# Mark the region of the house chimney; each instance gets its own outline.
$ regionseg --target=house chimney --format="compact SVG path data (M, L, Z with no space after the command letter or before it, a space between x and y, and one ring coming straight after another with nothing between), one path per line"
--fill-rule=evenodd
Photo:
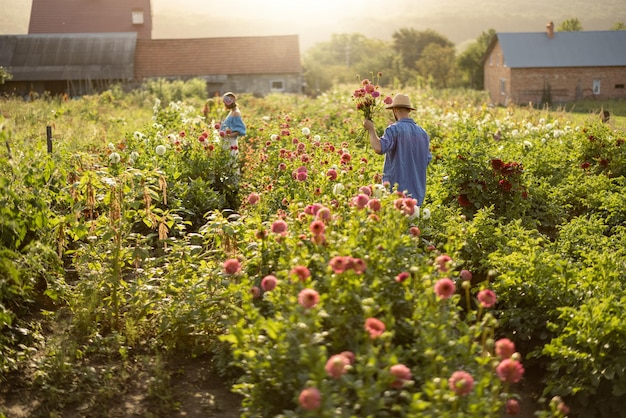
M547 35L551 40L554 36L554 25L553 21L551 21L547 24L546 25L546 29Z

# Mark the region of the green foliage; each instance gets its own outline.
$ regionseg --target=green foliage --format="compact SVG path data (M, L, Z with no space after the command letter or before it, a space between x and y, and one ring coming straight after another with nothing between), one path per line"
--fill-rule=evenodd
M442 243L448 241L446 251L451 254L455 254L459 260L463 260L464 264L460 267L467 269L473 273L473 283L479 283L489 279L493 272L487 256L506 244L508 237L501 233L501 225L493 215L493 207L477 210L474 216L469 219L464 215L448 216L445 222L446 228L437 232L437 237L431 240Z
M52 309L56 302L61 303L64 296L64 288L57 240L63 239L54 232L54 226L57 221L51 206L61 181L53 160L47 158L37 161L25 161L21 166L17 161L0 158L0 164L3 168L0 184L0 331L0 347L3 353L0 363L0 380L4 380L7 373L20 367L20 363L33 354L30 348L40 339L39 328L31 319L38 314L40 309Z
M418 31L411 28L402 28L394 33L392 43L374 39L369 39L360 34L333 34L331 41L318 43L308 50L303 58L304 76L307 95L316 96L338 85L354 82L354 74L359 74L362 78L373 71L381 71L384 76L380 85L387 87L412 86L430 83L437 87L458 86L456 74L457 67L453 42L432 30ZM476 62L473 71L482 71L480 63Z
M623 177L626 173L626 137L623 132L612 132L610 128L603 124L599 124L591 125L582 130L578 136L577 145L580 150L580 167L587 172L591 172L597 174L603 173L609 177Z
M327 91L336 85L354 82L356 73L364 77L375 70L379 70L386 74L392 74L392 68L393 54L390 50L388 43L380 40L369 39L360 34L334 34L329 42L322 42L315 45L307 51L303 58L304 71L303 76L306 86L306 93L313 96ZM385 84L389 83L392 79L388 78L383 80Z
M482 63L488 48L495 37L496 33L495 29L490 29L486 32L482 32L477 39L467 46L467 48L457 56L457 62L459 70L463 78L464 84L473 89L482 90L484 86L484 69Z
M582 25L578 18L569 18L571 19L566 19L560 23L556 29L558 31L563 32L582 31L583 29Z
M615 319L623 317L624 258L626 254L623 134L607 124L572 125L568 113L546 110L487 108L483 94L459 90L407 90L417 108L413 116L431 134L432 157L424 206L415 209L399 195L379 185L383 161L358 139L362 121L351 99L352 88L336 87L315 99L291 95L244 97L248 136L241 140L237 156L223 147L215 127L222 117L220 101L195 95L191 99L157 102L155 85L126 95L121 89L70 101L45 98L26 105L11 99L2 102L5 121L0 135L8 150L0 154L0 320L1 378L21 376L19 382L37 396L41 416L80 410L98 417L97 406L125 396L133 382L149 380L142 388L156 411L175 411L172 388L177 381L164 364L171 358L210 358L214 368L244 396L243 416L499 416L517 389L498 378L494 343L502 335L514 340L518 358L540 378L546 397L557 395L538 416L564 416L565 401L575 415L614 415L623 399L622 331ZM345 351L354 353L354 361L336 380L325 370L330 357ZM457 395L447 381L456 370L468 372L475 383L467 395ZM308 412L298 399L303 388L318 388L322 408ZM457 290L447 299L438 298L434 286L447 276ZM386 331L373 340L363 325L369 317L384 322ZM406 73L383 71L384 92L397 87ZM55 127L53 155L47 155L41 131L49 123ZM395 388L391 365L406 365L411 378ZM308 309L298 297L304 288L316 291L320 301ZM489 308L482 305L477 292L494 289L498 301ZM374 116L381 127L391 120L383 111ZM269 289L262 279L274 275L277 287ZM367 47L367 39L337 38ZM162 90L169 97L177 97L163 81ZM344 257L344 271L336 269L337 257ZM275 231L274 223L283 221L286 231ZM390 66L403 65L394 53ZM460 205L463 193L473 205ZM411 83L425 82L413 73Z
M430 29L419 31L413 28L402 28L392 33L393 46L396 51L402 58L404 66L410 69L415 67L417 62L421 59L424 52L429 45L433 44L438 45L444 48L455 46L452 42L444 36Z
M476 137L471 144L469 141L461 143L455 148L450 149L444 160L446 177L444 191L445 195L438 196L446 204L456 203L467 216L472 216L478 209L494 206L494 216L514 219L524 215L528 206L527 197L528 193L524 175L523 165L516 161L504 161L496 156L487 155L484 148L478 145L482 138Z
M12 79L12 76L4 67L0 66L0 84L4 84L5 81L8 81Z
M143 89L151 95L166 103L179 101L193 98L204 99L207 94L205 81L201 79L181 80L176 80L170 81L163 79L153 79L145 82L142 86Z
M626 298L618 296L623 293L623 286L614 282L612 288L588 297L583 303L576 307L565 307L560 310L559 325L552 323L551 327L556 336L541 351L550 360L547 377L549 383L545 390L568 398L570 406L582 416L591 415L602 417L624 417L623 405L626 398L626 375L624 371L626 366L624 327L620 318L626 309Z
M395 196L388 195L380 200L384 206L378 215L396 225L391 231L362 209L333 209L342 216L332 215L326 226L326 237L323 246L302 238L315 214L289 224L285 235L262 236L243 253L244 262L242 272L232 279L229 293L242 295L242 300L229 319L229 332L221 338L232 344L235 361L246 371L235 387L244 397L243 416L307 416L294 395L310 385L322 391L323 409L334 416L390 416L416 413L439 415L470 409L477 414L492 415L501 408L499 395L503 388L494 376L490 358L484 356L486 336L492 336L495 322L489 314L473 313L463 320L456 305L457 299L439 301L432 289L436 281L447 273L432 271L433 255L429 255L424 243L408 232L413 221L395 206ZM484 398L474 396L451 403L449 397L438 395L442 391L450 395L446 381L456 369L464 369L474 377L476 394L491 394ZM351 351L356 358L349 371L339 379L331 379L324 370L330 355ZM403 364L414 371L414 381L397 390L388 388L393 379L387 370L395 364ZM372 340L364 328L365 319L374 317L382 320L387 330L380 339ZM364 270L348 268L343 272L333 268L335 257L348 257L363 263ZM313 308L303 308L300 293L307 289L319 292L320 302ZM279 279L276 288L262 292L262 279L270 273ZM292 271L298 267L308 269L310 277L300 278ZM409 277L401 283L393 279L404 270ZM254 287L259 288L260 295L249 290ZM278 395L292 392L292 397Z
M426 78L431 77L434 79L434 88L449 88L455 79L455 49L451 46L442 46L436 43L431 43L425 47L419 59L416 64L416 66L422 76Z
M545 344L551 335L545 327L547 322L556 318L558 306L572 306L581 298L585 291L592 289L592 283L590 277L581 277L576 274L575 265L563 259L560 253L554 251L549 242L535 231L522 228L517 221L506 226L500 232L507 238L506 243L493 252L489 254L489 265L494 271L494 289L499 295L499 317L505 335L516 334L523 352L529 353Z

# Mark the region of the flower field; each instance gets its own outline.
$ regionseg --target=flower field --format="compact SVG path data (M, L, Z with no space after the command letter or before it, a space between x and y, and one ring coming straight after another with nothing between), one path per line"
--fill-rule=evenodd
M523 416L626 417L626 293L626 133L596 117L523 108L491 108L478 93L405 89L417 109L412 117L430 134L432 156L424 205L380 185L383 157L376 155L363 139L362 108L355 106L352 85L318 97L271 95L264 98L241 95L239 101L248 132L236 153L222 146L218 128L225 114L219 100L188 96L173 101L148 91L126 93L116 90L75 100L44 98L28 103L8 98L0 101L0 398L6 400L26 391L34 402L31 416L116 416L101 406L122 400L142 380L146 416L174 416L181 404L172 394L177 374L165 366L174 359L204 360L241 398L242 417L488 417ZM371 114L380 128L392 122L385 110ZM523 385L531 377L539 392L532 400ZM51 153L46 144L46 125L52 127ZM375 98L399 93L383 89Z

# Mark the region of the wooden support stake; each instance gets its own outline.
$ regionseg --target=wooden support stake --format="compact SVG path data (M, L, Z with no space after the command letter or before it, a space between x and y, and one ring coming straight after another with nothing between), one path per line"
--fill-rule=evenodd
M46 128L47 136L47 150L50 155L52 152L52 128L51 126L47 126Z

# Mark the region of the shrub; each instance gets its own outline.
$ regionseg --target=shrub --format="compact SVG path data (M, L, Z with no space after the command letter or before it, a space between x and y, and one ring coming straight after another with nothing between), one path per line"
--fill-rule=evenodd
M543 348L542 353L549 361L547 369L545 393L559 394L566 400L575 416L626 417L623 407L626 397L626 352L624 327L619 318L623 318L626 311L626 298L617 296L622 293L622 286L616 284L614 292L597 294L588 298L579 306L561 308L557 324L552 322L550 326L555 337Z

